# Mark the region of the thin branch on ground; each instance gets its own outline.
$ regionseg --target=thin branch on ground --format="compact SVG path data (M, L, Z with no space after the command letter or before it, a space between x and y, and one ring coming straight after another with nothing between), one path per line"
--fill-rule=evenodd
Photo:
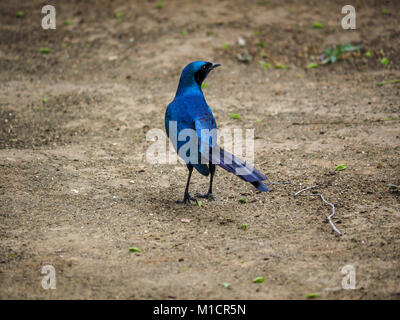
M332 213L328 216L326 217L333 230L340 235L342 235L342 234L336 227L332 221L332 219L335 214L335 208L334 204L331 203L326 200L322 194L311 194L313 193L307 194L301 194L301 193L310 189L316 188L318 186L310 186L299 191L294 194L295 198L297 196L319 196L325 204L329 205L332 209Z
M288 181L282 181L274 182L270 182L267 180L269 182L265 182L266 185L273 185L288 184L293 184L292 182Z

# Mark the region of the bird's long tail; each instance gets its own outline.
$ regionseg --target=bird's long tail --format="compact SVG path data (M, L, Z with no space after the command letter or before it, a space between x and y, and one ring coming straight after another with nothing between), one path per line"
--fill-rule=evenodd
M210 156L213 163L218 165L227 171L234 174L243 180L248 182L252 184L256 188L260 191L267 192L270 190L261 182L267 179L266 176L239 158L221 148L217 147L211 152Z

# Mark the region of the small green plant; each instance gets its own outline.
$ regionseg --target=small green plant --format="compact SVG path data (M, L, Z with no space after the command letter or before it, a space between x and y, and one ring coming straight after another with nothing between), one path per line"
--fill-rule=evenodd
M123 17L123 13L121 12L119 12L115 14L115 17L119 22L122 21Z
M265 69L269 69L271 67L271 63L267 62L263 63L263 68Z
M202 206L202 201L198 200L197 203L197 205L200 209Z
M265 58L267 57L267 54L263 51L260 52L260 57L264 59Z
M237 200L239 201L238 202L242 204L245 204L247 202L246 198L241 198Z
M315 29L322 29L324 27L323 23L319 22L314 22L312 26L314 30Z
M261 41L256 44L258 47L264 48L266 46L266 42L265 41Z
M372 55L372 51L370 50L368 50L365 54L366 57L371 57Z
M182 30L182 36L186 36L187 35L187 31L185 30L186 29Z
M201 89L204 89L208 87L208 84L204 82L201 84Z
M306 299L314 299L318 297L318 294L316 293L311 293L306 295Z
M71 20L67 19L65 22L65 24L66 26L70 26L72 24Z
M243 223L241 226L241 229L246 230L248 228L248 224L247 223Z
M254 36L258 36L260 32L258 30L254 30L253 33Z
M228 115L230 116L229 117L232 119L240 119L241 115L240 117L240 114L236 113L232 113Z
M156 3L157 10L158 9L162 9L163 7L163 2L160 1Z
M341 171L346 169L347 168L346 164L339 164L341 165L337 165L335 169L337 171Z
M322 57L322 64L333 63L335 63L340 55L346 52L357 51L361 49L362 47L361 45L357 46L356 46L349 44L344 45L340 44L334 49L330 47L327 47Z
M230 284L228 282L224 282L223 285L226 289L230 289Z
M318 68L319 65L316 63L311 63L307 66L309 70L310 69L313 69Z
M252 280L253 282L254 283L263 283L265 281L264 277L256 277Z
M278 63L276 64L275 64L274 68L277 69L286 69L289 67L287 65Z
M139 248L135 247L130 247L129 250L129 252L141 253L141 250Z
M229 44L225 42L223 45L223 49L227 50L229 48Z
M18 18L23 18L25 16L25 12L23 11L17 11L16 16Z
M40 48L39 51L40 54L46 54L50 53L50 49L48 48Z
M389 62L388 58L384 57L385 58L382 58L380 62L381 62L382 65L386 66Z
M388 14L388 10L386 8L382 8L381 12L383 13L381 14Z
M45 105L48 101L48 99L47 98L43 98L43 102Z
M386 185L391 189L389 190L400 192L400 185L388 184Z

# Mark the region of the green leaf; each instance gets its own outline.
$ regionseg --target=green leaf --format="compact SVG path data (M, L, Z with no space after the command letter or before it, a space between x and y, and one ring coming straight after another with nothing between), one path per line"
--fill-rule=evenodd
M132 252L141 253L141 250L139 248L135 247L130 247L129 250L129 252Z
M389 62L388 58L385 57L381 59L381 64L383 65L387 65Z
M346 169L347 168L346 164L339 164L341 165L337 165L335 169L337 171L341 171Z
M309 69L313 69L318 68L319 65L316 63L311 63L307 66Z
M275 64L275 69L286 69L289 67L287 65L281 64L277 63L279 64Z
M309 293L311 294L307 294L306 297L308 299L313 299L318 297L318 294L316 293Z
M228 282L224 282L223 285L226 289L230 289L230 284Z
M50 53L50 49L48 48L40 48L39 51L40 54L46 54Z
M200 209L202 206L202 201L198 200L197 203L197 205Z
M342 52L344 52L359 51L362 47L362 45L355 45L347 44L342 46Z
M241 115L240 117L240 114L236 113L232 113L228 115L230 116L229 117L232 119L240 119Z
M314 30L315 29L322 29L324 27L323 23L319 22L314 22L312 26Z
M386 185L392 190L400 192L400 185L388 184Z
M391 79L393 80L382 81L378 83L379 86L383 86L383 85L396 83L400 82L400 79Z
M365 54L366 57L371 57L372 55L372 51L370 50L368 50Z
M208 84L204 82L203 82L201 86L201 89L204 89L208 87Z
M241 229L246 230L248 228L248 224L247 223L243 223L241 226Z
M43 102L45 105L48 101L48 99L47 98L43 98Z
M264 277L256 277L252 280L253 282L254 283L263 283L265 281Z
M243 204L247 202L248 201L244 198L240 198L239 200L238 198L238 202Z
M272 65L268 62L266 62L263 64L263 68L265 69L269 69L271 66Z

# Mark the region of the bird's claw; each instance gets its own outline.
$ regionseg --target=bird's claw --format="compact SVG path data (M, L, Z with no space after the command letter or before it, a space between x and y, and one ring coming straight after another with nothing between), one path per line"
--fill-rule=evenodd
M178 203L182 203L186 204L191 202L189 201L195 201L196 203L197 204L198 204L198 200L194 197L191 197L188 193L186 196L186 193L183 200L177 200L174 202Z
M200 193L196 193L196 197L201 198L205 198L211 200L215 200L215 196L211 193L202 194Z

